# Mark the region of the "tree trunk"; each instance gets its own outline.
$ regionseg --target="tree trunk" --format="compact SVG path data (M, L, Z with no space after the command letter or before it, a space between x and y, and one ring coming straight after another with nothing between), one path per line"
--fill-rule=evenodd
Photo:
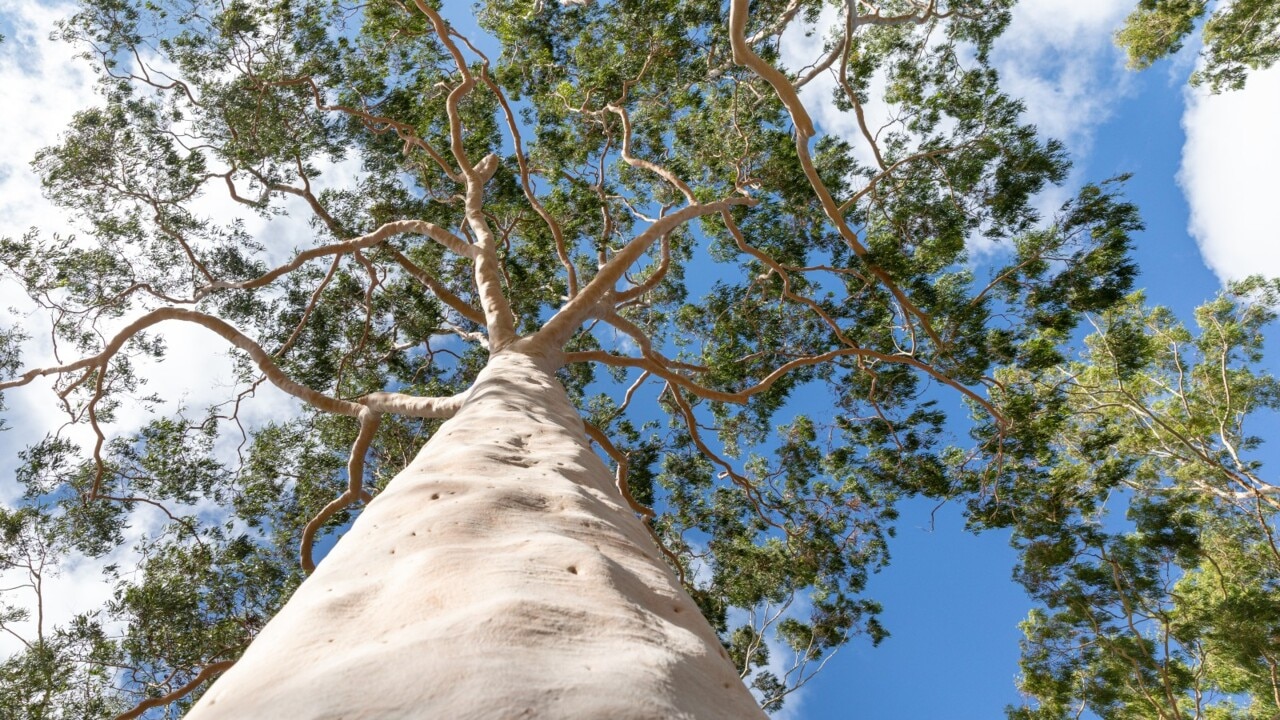
M410 718L453 720L517 718L599 718L603 719L746 718L763 716L709 626L661 558L645 528L623 502L606 467L587 445L581 420L554 375L554 361L509 350L491 358L464 405L374 501L246 651L242 659L214 684L188 716L191 720Z

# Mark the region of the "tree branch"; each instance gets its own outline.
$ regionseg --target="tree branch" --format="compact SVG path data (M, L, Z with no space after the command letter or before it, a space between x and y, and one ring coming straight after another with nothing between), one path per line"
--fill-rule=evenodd
M191 693L197 687L209 679L224 672L235 664L235 660L224 660L204 667L194 678L184 685L165 695L157 698L150 698L143 701L130 710L117 716L114 720L132 720L139 717L148 709L165 705L176 701Z
M419 220L402 220L383 224L376 230L363 236L350 240L312 248L299 253L289 262L251 280L237 282L220 280L214 281L197 291L196 300L215 290L226 289L252 289L264 286L300 267L310 260L329 255L346 254L377 245L397 234L421 234L432 238L448 249L465 257L474 258L478 253L477 248L445 229L428 222Z
M116 334L98 354L74 362L52 367L32 369L15 380L0 382L0 390L25 385L40 377L94 368L105 371L105 365L129 339L151 326L167 320L176 320L194 323L212 331L249 355L271 382L283 391L321 410L356 417L362 408L357 404L333 398L294 381L285 374L261 346L221 319L197 311L180 308L161 308L143 315Z
M966 386L946 376L927 364L911 356L884 353L859 347L846 347L819 354L795 358L774 369L756 384L735 392L720 391L701 385L674 371L652 358L623 356L601 351L581 351L565 353L565 362L597 362L618 367L631 367L643 369L703 399L734 404L743 404L752 396L767 390L787 373L798 368L821 364L838 357L851 356L864 357L884 362L908 365L924 372L938 381L956 390L980 405L1002 426L1007 422L991 403Z
M422 397L393 392L374 392L355 398L356 402L379 414L391 414L409 417L428 418L449 418L455 414L469 395L465 392L447 397Z
M527 200L544 222L552 234L559 260L566 270L568 295L571 300L578 292L578 282L576 270L569 255L560 223L547 211L534 193L530 180L530 171L522 147L521 137L512 111L504 94L499 87L488 75L488 59L468 42L468 46L485 61L480 78L498 100L508 124L520 173L521 186Z
M514 316L510 304L502 290L501 275L494 237L483 212L483 184L492 174L498 165L496 155L487 155L476 167L484 174L468 175L465 197L465 210L468 224L476 235L479 251L474 261L474 277L482 308L485 316L491 352L497 352L517 339Z
M795 148L805 174L819 201L825 214L849 247L863 260L867 260L868 251L848 224L833 197L818 173L809 151L809 139L815 135L814 125L795 88L785 75L754 52L743 36L748 18L748 0L730 0L730 41L735 62L750 69L770 84L790 115L796 129ZM925 332L941 350L945 344L934 330L930 318L913 303L882 268L867 261L868 267L900 304L906 314L917 318Z
M555 348L563 347L583 321L592 316L598 303L614 290L616 284L628 268L638 260L656 240L687 221L724 210L733 206L754 206L758 201L745 197L735 197L705 204L689 205L671 214L659 218L648 228L629 242L607 262L577 296L565 304L535 335L539 342L544 342Z
M621 494L633 512L641 516L642 523L650 535L656 546L667 558L676 572L681 585L686 584L684 568L678 556L668 549L653 527L652 522L655 516L654 510L637 502L631 493L627 479L630 465L626 455L617 449L601 429L584 419L584 427L589 437L598 444L617 463L616 484Z
M679 191L690 205L697 205L697 200L690 187L670 170L650 161L632 155L631 150L632 129L629 115L625 108L612 104L607 104L605 109L617 115L621 120L623 127L622 146L620 152L622 159L630 166L646 170L657 175L666 181Z
M387 250L395 261L401 265L410 275L428 287L437 298L456 311L464 318L480 325L485 325L485 318L482 312L455 294L433 276L394 248L388 247Z
M686 399L682 396L679 389L669 382L666 386L666 392L674 401L696 448L711 462L721 467L725 475L741 489L761 521L790 536L786 528L774 521L764 509L765 501L753 483L735 470L730 464L709 448L701 438L693 411Z
M628 457L617 448L600 428L584 419L584 426L589 437L601 447L617 465L615 480L618 490L633 512L642 516L647 521L654 517L654 511L636 501L629 488L628 478L630 465Z
M669 268L670 258L670 243L669 238L670 232L660 236L660 259L657 266L643 282L636 286L614 294L615 307L636 299L653 290L664 278Z
M348 461L348 488L336 499L324 507L304 528L300 546L300 562L305 572L310 575L315 569L312 553L315 535L327 520L339 511L357 501L368 502L372 497L363 488L364 458L373 440L381 421L381 413L363 407L359 415L360 429L351 449Z

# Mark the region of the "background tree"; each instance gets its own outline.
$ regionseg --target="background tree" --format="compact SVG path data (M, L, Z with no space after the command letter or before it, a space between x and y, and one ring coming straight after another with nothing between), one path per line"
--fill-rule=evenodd
M1001 457L971 477L970 489L982 483L986 495L970 502L970 521L982 527L1011 526L1021 557L1017 578L1040 605L1024 624L1022 688L1037 704L1011 712L1011 718L1067 718L1087 710L1101 717L1216 718L1271 718L1280 712L1280 554L1276 539L1280 488L1262 469L1256 423L1267 423L1280 402L1280 386L1263 364L1261 341L1280 301L1280 282L1250 278L1195 311L1198 333L1189 332L1166 308L1148 309L1139 293L1099 317L1083 358L1042 372L1008 369L996 374L1003 386L994 400L1017 429L997 443Z
M1134 271L1125 254L1137 214L1108 183L1088 186L1049 219L1031 201L1068 170L1062 149L1019 120L1020 104L1001 93L987 53L1007 21L1007 3L849 4L807 67L779 69L777 39L790 24L819 13L819 3L487 3L476 16L501 51L456 31L433 4L125 2L88 3L61 28L101 68L101 105L78 114L61 142L36 158L48 192L83 223L81 239L28 235L0 245L0 263L50 315L60 359L24 370L4 337L7 389L50 376L71 421L92 427L97 441L83 449L56 432L23 454L24 507L4 515L5 567L24 571L40 608L40 575L72 551L101 558L122 543L134 507L159 507L172 522L140 543L138 568L113 568L114 601L34 638L3 666L6 710L33 717L125 717L181 711L260 634L278 626L245 659L299 651L257 681L341 693L359 705L525 701L502 682L515 668L549 670L526 687L563 683L566 697L648 708L732 707L746 692L712 684L720 647L766 708L775 708L840 646L856 636L884 637L865 578L884 561L896 500L909 493L953 494L958 464L937 440L944 418L935 403L938 386L980 407L996 449L1021 417L993 400L1005 386L995 366L1042 374L1062 363L1061 345L1086 312L1103 312L1124 298ZM586 598L623 586L626 622L575 623L566 609L518 593L509 616L465 593L446 602L471 611L466 626L499 643L510 664L479 673L461 654L439 654L490 692L442 696L401 676L393 653L362 656L351 648L377 626L408 638L431 622L397 600L445 588L542 587L569 597L568 574L590 581ZM101 431L124 403L142 402L136 358L163 356L159 323L196 322L239 351L243 386L221 407L177 409L125 438ZM632 673L618 688L512 651L507 631L568 640L571 655L602 630L661 645L671 631L700 637L663 676L614 644L603 655ZM255 429L234 463L214 448L254 388L268 381L311 406L296 417ZM199 208L205 193L224 192L263 218L278 219L294 197L310 212L314 237L298 250ZM835 75L837 100L861 130L855 141L822 134L796 92L823 72ZM982 277L969 266L966 243L977 237L1009 247L1008 264ZM359 521L301 589L315 541L342 528L369 499ZM455 576L443 571L451 541L488 551ZM552 500L583 503L575 530L545 519ZM867 115L871 89L882 81L896 114L885 123ZM400 529L450 526L455 535L398 547ZM499 531L521 533L543 554L536 563L510 552ZM586 448L589 436L617 467L616 487ZM680 581L663 567L636 517L645 519ZM358 159L359 177L339 185L336 161ZM371 675L324 664L368 660L384 669ZM570 540L590 559L553 566ZM769 670L769 652L794 653L789 671ZM495 580L478 576L509 561L530 563ZM827 403L801 413L798 398L821 391ZM0 616L6 630L32 605L29 600ZM234 687L256 673L238 668L225 677ZM681 583L702 613L683 613ZM415 568L414 583L397 583L396 568Z

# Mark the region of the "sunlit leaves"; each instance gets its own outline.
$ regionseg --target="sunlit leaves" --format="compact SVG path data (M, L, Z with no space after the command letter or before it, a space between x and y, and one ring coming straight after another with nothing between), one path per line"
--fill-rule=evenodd
M1158 60L1177 52L1199 23L1202 29L1204 66L1191 75L1191 84L1207 83L1213 92L1243 88L1250 72L1270 67L1280 56L1280 9L1265 0L1245 0L1214 6L1214 11L1209 14L1209 3L1199 0L1141 0L1116 36L1116 42L1127 51L1131 68L1145 69Z
M1165 308L1144 308L1140 294L1096 318L1082 360L1030 370L1002 372L1001 408L1020 423L999 447L996 465L970 477L987 499L970 503L974 524L1012 526L1022 558L1017 577L1042 606L1024 623L1023 689L1037 705L1010 711L1017 718L1073 717L1081 706L1103 717L1269 717L1277 711L1269 678L1278 670L1274 608L1280 605L1280 555L1276 551L1277 489L1255 454L1261 442L1248 428L1280 404L1276 382L1261 363L1263 333L1275 316L1277 284L1254 277L1196 310L1197 330L1188 330Z

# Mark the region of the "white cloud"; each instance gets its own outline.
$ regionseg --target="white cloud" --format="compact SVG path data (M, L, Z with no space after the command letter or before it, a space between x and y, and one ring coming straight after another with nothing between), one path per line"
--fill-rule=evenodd
M1110 108L1127 90L1131 81L1125 70L1123 53L1114 46L1112 36L1132 7L1132 0L1024 0L1015 6L1009 28L996 43L993 59L1001 75L1003 90L1025 102L1027 120L1035 124L1045 135L1063 140L1074 155L1083 156L1089 152L1095 129L1110 116Z
M1025 101L1027 119L1048 136L1063 140L1074 154L1083 155L1089 151L1094 130L1109 117L1112 104L1126 93L1131 81L1124 67L1124 54L1113 45L1112 36L1132 6L1132 0L1024 0L1015 6L1009 29L998 39L992 56L1006 92ZM831 28L844 23L840 10L827 6L815 25L794 21L780 39L781 65L794 71L812 65L822 54L822 41ZM823 129L853 141L856 147L864 145L854 114L835 109L831 98L836 82L829 71L818 76L805 87L801 94L813 118ZM868 126L872 133L893 120L894 110L879 100L884 81L877 77L866 110Z
M1014 7L1009 28L995 43L992 59L1000 75L1002 91L1024 102L1024 121L1036 125L1042 137L1062 141L1071 157L1077 161L1090 155L1096 130L1111 117L1113 106L1127 94L1133 80L1124 66L1124 53L1114 46L1113 36L1132 6L1132 0L1023 0ZM1080 163L1064 185L1046 187L1032 202L1045 219L1054 217L1059 208L1075 194L1073 187L1080 181ZM979 260L1002 249L981 236L970 239L970 249Z
M1001 90L1025 102L1024 120L1037 126L1044 136L1062 141L1073 158L1086 157L1091 150L1095 132L1110 116L1115 103L1126 95L1133 80L1124 67L1124 54L1113 44L1112 36L1132 7L1132 0L1023 0L1015 6L1009 28L996 42L991 58L1001 77ZM874 167L875 159L854 114L837 109L831 97L837 82L829 71L813 79L800 93L813 119L822 129L851 141L858 161ZM838 9L828 6L814 25L794 21L780 39L781 65L794 71L812 65L822 54L823 37L844 20ZM872 78L869 101L864 108L868 131L877 136L890 129L902 130L901 124L895 127L896 109L880 100L885 90L883 72ZM1074 193L1067 187L1050 187L1033 201L1044 217L1051 217ZM1001 249L977 234L968 242L975 259L997 252Z
M0 45L0 87L5 88L7 102L0 102L0 124L6 140L0 144L0 237L20 236L32 227L40 227L42 232L70 234L75 230L42 196L40 182L28 164L39 149L55 141L59 130L67 125L75 111L85 105L92 96L92 75L83 64L75 61L72 47L47 41L54 22L68 13L66 7L47 7L15 0L0 0L0 17L7 19L6 38ZM52 394L42 387L46 396L37 401L30 392L12 390L5 393L8 410L6 419L13 428L0 435L0 451L5 459L0 466L0 501L12 501L19 492L12 482L13 459L18 449L38 440L62 422ZM0 307L6 311L6 323L24 324L33 340L24 347L24 359L34 354L47 355L50 347L38 317L22 317L35 306L13 285L0 281ZM11 307L19 314L8 313Z
M67 125L75 111L85 106L92 97L93 78L87 67L73 58L74 50L69 46L47 40L54 22L70 11L64 7L45 7L18 0L0 0L0 15L12 26L0 48L0 87L4 87L5 101L0 103L0 124L5 138L0 147L0 234L12 236L38 224L49 231L70 232L72 227L58 219L42 196L39 181L28 165L38 149L56 140L58 131Z
M1280 275L1280 231L1274 219L1277 190L1276 175L1280 162L1280 136L1273 130L1280 113L1280 65L1265 71L1252 74L1244 90L1209 96L1204 90L1188 88L1182 123L1186 137L1178 179L1191 210L1189 230L1199 245L1205 262L1221 280L1238 279L1251 274Z
M768 657L764 667L748 675L744 680L749 684L759 671L768 671L790 686L803 678L805 683L785 696L782 708L771 715L774 720L799 720L805 716L803 708L809 690L806 684L834 653L817 662L802 662L800 655L777 637L777 627L780 621L789 618L805 622L812 613L812 605L807 595L799 594L781 606L765 603L750 611L739 608L729 608L727 617L728 627L733 628L749 625L759 632L763 629L763 640ZM762 694L754 688L750 688L757 701L763 700Z
M0 0L0 12L12 26L0 48L0 87L23 102L0 103L0 128L4 128L6 142L0 145L0 236L18 237L34 226L43 234L73 235L78 229L72 219L42 196L40 181L28 164L39 149L53 143L76 111L94 104L93 75L71 46L48 39L55 21L71 12L67 6L50 7L13 0ZM165 337L168 351L164 362L138 362L139 375L148 379L141 393L154 394L197 408L233 396L233 367L222 342L205 329L177 322L157 329ZM11 459L18 449L37 440L67 421L46 381L6 392L9 422L14 428L0 437L0 449ZM269 231L266 220L251 214L222 194L211 193L197 202L195 212L221 218L243 217L250 232L276 240L273 255L289 256L296 245L308 245L311 234L304 221L272 222ZM18 309L11 321L24 325L31 339L22 350L26 368L53 362L47 317L11 282L0 282L0 307ZM287 412L294 404L272 387L259 391L259 402L245 406L250 420ZM127 402L114 423L104 427L109 436L135 430L150 420L150 413ZM11 482L12 459L0 464L0 499L13 499L18 491ZM65 434L82 444L92 441L88 427L72 428ZM133 316L120 319L104 329L107 334L131 320ZM335 175L353 174L354 168L338 166Z
M98 102L89 65L75 56L75 47L48 39L56 21L71 12L70 5L44 6L29 0L0 0L0 16L6 20L6 41L0 45L0 84L9 96L23 101L0 103L0 128L4 128L5 142L0 144L0 236L18 237L34 226L44 235L77 233L75 221L41 195L40 180L28 165L38 150L55 142L76 111ZM167 323L153 331L166 339L167 353L163 362L140 361L137 373L148 380L141 392L170 399L169 409L180 403L195 409L231 398L236 394L228 345L205 329L186 323ZM248 234L265 242L267 263L283 263L300 248L316 244L316 233L309 225L310 212L304 200L288 196L284 214L266 219L230 199L219 179L189 206L195 214L227 223L239 218ZM0 437L0 449L8 450L30 443L65 420L47 383L38 381L31 386L5 393L14 430ZM50 363L53 350L48 338L48 321L16 285L0 281L0 307L14 307L20 312L11 320L24 325L32 338L24 348L23 358L26 368ZM295 411L298 403L267 384L259 389L254 400L243 406L248 425ZM336 163L317 162L321 173L313 181L313 190L353 185L361 173L358 156ZM151 416L139 408L125 407L110 432L129 432L146 423ZM106 335L135 318L137 312L104 326ZM6 477L0 474L0 499L13 496ZM153 57L148 64L168 67L162 60Z

